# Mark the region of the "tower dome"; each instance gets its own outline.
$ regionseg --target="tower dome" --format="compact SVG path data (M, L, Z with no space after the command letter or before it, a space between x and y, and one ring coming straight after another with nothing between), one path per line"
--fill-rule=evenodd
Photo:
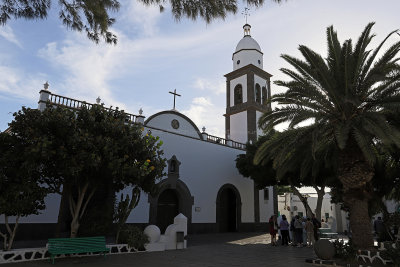
M257 41L251 37L250 33L251 25L246 24L243 26L244 32L244 36L237 45L232 57L233 63L233 70L235 70L250 64L252 64L262 69L263 67L263 53L261 52L261 48Z
M261 52L261 48L260 46L255 39L253 39L250 35L246 35L240 40L236 47L235 52L235 53L241 50L245 49L249 50L250 49L257 50Z

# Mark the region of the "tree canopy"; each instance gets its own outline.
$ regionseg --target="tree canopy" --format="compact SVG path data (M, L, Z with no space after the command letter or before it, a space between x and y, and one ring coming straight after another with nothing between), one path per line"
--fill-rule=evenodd
M162 156L164 152L160 149L162 142L157 138L143 132L141 126L126 122L126 115L123 111L107 109L99 105L94 105L90 108L85 106L75 110L49 105L43 112L25 108L14 114L14 119L10 124L12 131L20 137L30 141L32 148L41 162L41 172L47 184L56 190L62 188L68 192L69 207L72 219L71 226L71 237L76 236L79 228L79 223L85 213L86 207L99 186L106 185L117 192L127 186L136 186L141 190L147 193L152 193L156 187L156 181L162 176L165 165L165 160Z
M68 28L79 32L84 31L89 39L97 43L103 38L108 43L117 44L117 37L109 28L115 23L116 19L111 16L120 9L120 1L116 0L18 0L4 0L0 6L0 24L4 25L11 19L20 19L35 20L47 18L52 5L58 5L59 17L63 24ZM237 12L238 4L236 0L181 0L177 1L169 0L131 0L136 1L148 6L159 6L161 13L166 6L170 6L172 14L176 20L186 17L195 20L199 18L203 19L208 23L215 19L223 19L229 14ZM263 5L264 0L244 0L248 5L257 7ZM280 2L283 0L271 0L275 2Z
M1 132L0 138L0 215L4 216L6 232L0 232L0 236L3 238L3 250L11 250L14 238L16 234L20 218L30 215L39 214L45 207L44 199L48 192L50 192L49 188L43 185L38 165L33 153L29 148L29 144L14 134ZM15 217L14 226L11 226L10 217Z
M321 157L313 159L310 146L306 145L297 149L294 146L292 151L286 153L285 164L276 164L280 159L274 157L276 150L284 148L283 144L287 137L285 134L272 130L264 136L261 136L255 144L247 144L246 149L246 154L237 155L236 166L241 174L254 180L258 188L264 188L267 186L273 186L278 185L282 188L289 186L291 192L298 196L302 202L309 216L314 213L308 205L307 198L302 195L296 187L307 186L311 186L317 191L318 195L316 211L316 216L320 219L323 198L326 186L331 186L336 182L335 170L330 163L329 159ZM262 164L258 165L254 164L254 159L257 152L261 146L265 146L266 143L272 143L276 146L268 152L268 155L263 158Z

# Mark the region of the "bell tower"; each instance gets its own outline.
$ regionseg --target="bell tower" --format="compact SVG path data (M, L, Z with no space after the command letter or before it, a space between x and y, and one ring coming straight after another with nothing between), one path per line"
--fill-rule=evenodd
M226 110L225 119L226 139L230 139L238 142L245 143L249 141L255 142L260 135L262 135L262 130L258 128L258 120L263 113L271 109L271 105L266 102L271 96L270 77L273 76L263 70L263 54L259 45L250 35L251 26L246 23L243 27L244 31L244 35L237 45L235 51L232 56L233 66L233 71L225 75L226 79Z

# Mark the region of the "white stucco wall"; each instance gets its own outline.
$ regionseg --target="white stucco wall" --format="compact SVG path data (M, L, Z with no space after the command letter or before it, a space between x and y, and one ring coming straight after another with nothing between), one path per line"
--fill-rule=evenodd
M165 114L161 114L149 119L146 123L147 126L154 127L159 129L163 129L172 132L177 133L195 138L200 138L198 133L191 123L184 118L180 116L173 113L163 113ZM171 124L172 120L176 119L179 123L179 127L178 129L174 129Z
M233 70L236 70L247 65L252 64L262 69L263 67L263 54L258 51L254 50L243 50L233 55ZM237 64L237 62L239 59L241 63ZM260 60L260 63L257 61Z
M269 195L269 199L267 200L264 199L264 190L260 190L259 193L259 197L260 217L260 222L268 222L270 217L273 213L273 187L268 187Z
M234 89L237 84L241 84L242 85L243 103L247 102L247 75L243 75L230 81L230 105L231 107L234 106Z
M244 151L235 149L220 145L190 138L187 138L172 134L156 130L152 130L153 135L159 136L163 143L164 156L168 159L175 155L177 159L181 162L180 169L180 180L186 184L194 198L194 204L192 207L192 223L216 223L216 206L217 194L220 188L226 184L232 184L237 188L240 194L242 203L242 222L254 222L253 193L253 182L249 179L242 177L238 172L235 166L235 159L238 154L244 153ZM130 222L138 222L140 215L135 213L129 218ZM199 207L201 212L195 212L195 207Z
M58 218L58 213L60 204L61 196L62 195L56 194L49 194L45 199L46 207L47 208L39 213L41 214L36 215L32 215L25 217L21 217L19 221L21 223L56 223ZM15 217L10 217L9 219L9 223L14 223L15 221ZM0 223L4 223L4 216L0 216Z
M246 143L248 139L247 126L247 111L242 111L244 112L237 113L230 116L230 134L231 140L238 142L245 143Z

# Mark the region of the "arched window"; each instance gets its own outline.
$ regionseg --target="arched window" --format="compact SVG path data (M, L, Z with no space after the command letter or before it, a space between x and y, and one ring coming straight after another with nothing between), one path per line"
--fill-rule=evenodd
M262 89L262 104L265 104L268 98L267 91L265 86L263 86Z
M234 105L240 104L243 103L242 86L243 85L239 84L235 86L234 91Z
M257 83L255 87L255 97L256 103L262 104L261 103L261 89L259 84Z

